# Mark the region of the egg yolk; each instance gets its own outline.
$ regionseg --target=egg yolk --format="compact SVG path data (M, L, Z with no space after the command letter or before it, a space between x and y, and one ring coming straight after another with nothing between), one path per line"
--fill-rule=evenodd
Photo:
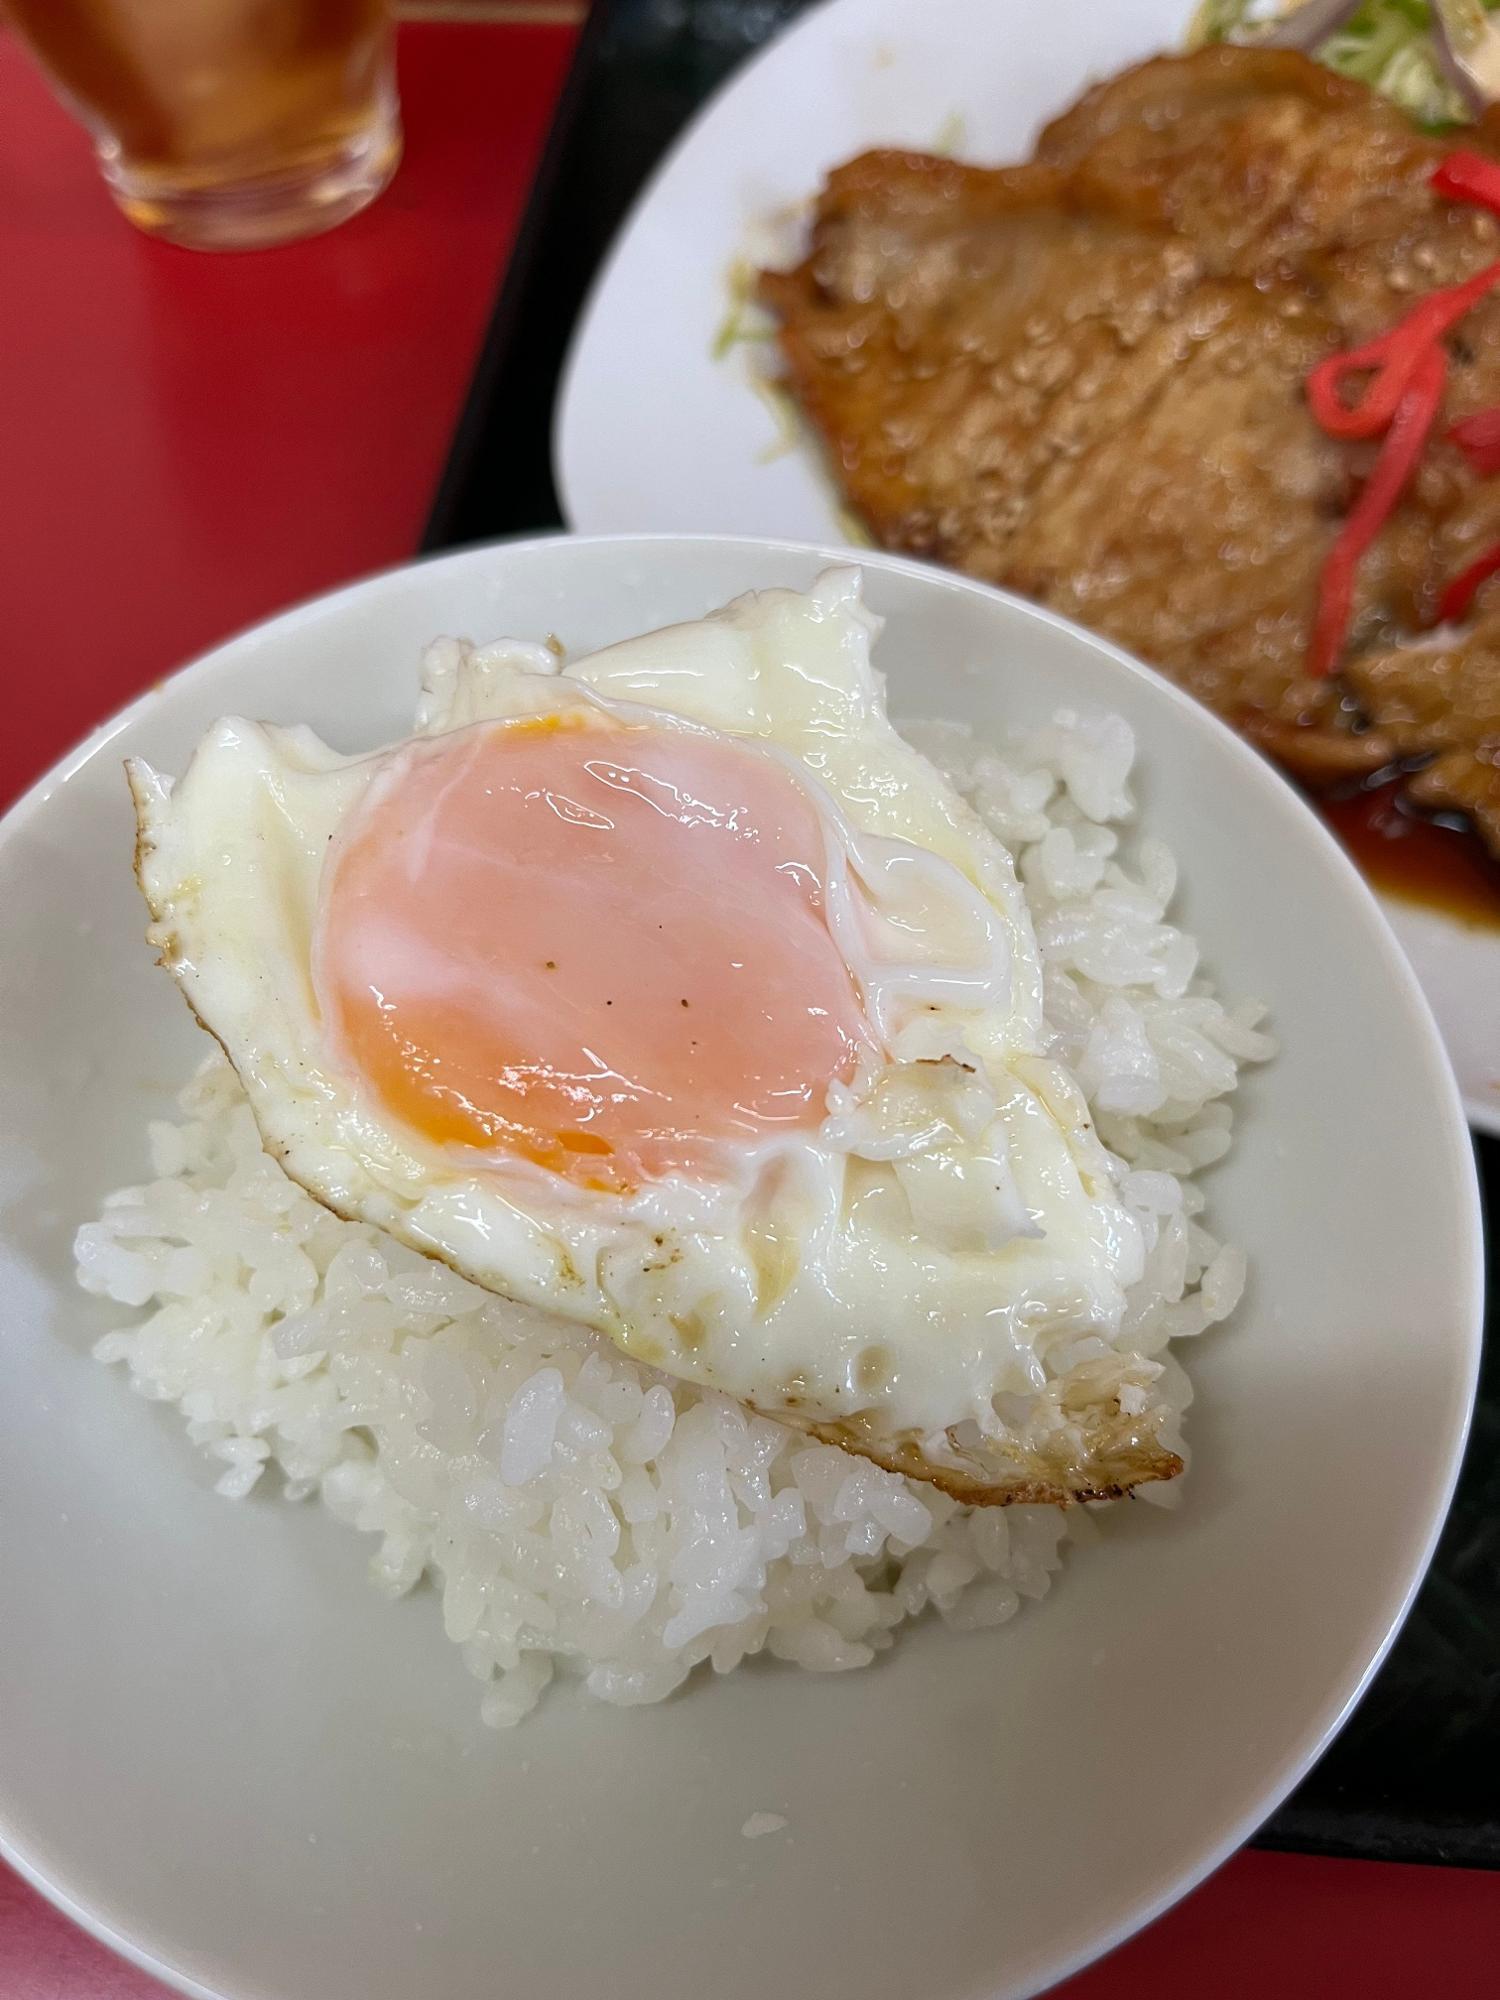
M314 956L318 1000L334 1043L378 1107L432 1143L520 1156L587 1186L620 1191L676 1171L711 1171L726 1148L822 1121L830 1081L848 1079L870 1037L858 996L825 918L823 822L805 789L773 760L733 740L610 722L587 710L474 727L407 749L372 784L327 862Z

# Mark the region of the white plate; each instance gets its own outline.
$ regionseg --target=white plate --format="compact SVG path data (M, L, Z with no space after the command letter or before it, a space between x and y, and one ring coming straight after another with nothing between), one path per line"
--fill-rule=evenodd
M1071 101L1089 81L1151 53L1181 44L1190 0L829 0L747 66L712 100L653 179L605 264L572 347L559 404L553 459L567 518L581 532L700 531L840 541L847 537L831 490L809 450L779 451L777 420L746 380L756 361L742 348L717 361L712 346L728 311L728 268L742 255L790 259L799 236L795 221L767 224L803 206L834 164L871 145L893 143L928 149L957 131L956 151L982 162L1021 158L1044 120ZM1438 1016L1472 1124L1500 1133L1500 928L1470 928L1431 910L1388 899L1388 912Z
M1214 1221L1251 1252L1252 1288L1236 1320L1193 1346L1195 1462L1178 1511L1117 1507L1037 1612L983 1636L923 1626L871 1671L827 1679L758 1665L649 1710L616 1711L561 1693L511 1735L489 1735L430 1592L390 1606L364 1581L369 1545L311 1508L221 1500L179 1428L87 1355L116 1313L73 1289L69 1239L108 1187L144 1172L143 1118L164 1111L203 1043L144 943L120 757L131 752L178 770L197 735L226 709L311 725L351 750L407 727L418 647L435 632L548 633L585 648L704 610L746 587L811 581L818 552L722 540L516 543L398 571L304 607L221 648L131 709L40 784L0 827L0 1162L0 1479L0 1841L12 1861L102 1936L190 1992L246 2000L580 2000L766 2000L966 2000L1031 1993L1118 1941L1223 1859L1296 1781L1343 1718L1390 1640L1428 1559L1455 1477L1478 1361L1480 1238L1473 1168L1458 1102L1429 1011L1373 900L1320 825L1265 764L1184 695L1048 614L943 573L877 557L866 568L896 710L994 723L1041 720L1059 698L1125 713L1141 741L1140 789L1151 825L1190 859L1182 908L1230 991L1268 996L1284 1052L1246 1083L1235 1152L1209 1180ZM785 1833L748 1843L740 1830L755 1811L785 1815Z

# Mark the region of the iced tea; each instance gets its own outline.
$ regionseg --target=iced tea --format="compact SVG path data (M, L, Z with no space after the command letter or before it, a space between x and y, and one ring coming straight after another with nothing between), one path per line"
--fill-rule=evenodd
M401 152L389 19L385 0L0 0L95 139L102 170L122 210L140 228L202 247L252 247L326 229L364 206L387 183Z

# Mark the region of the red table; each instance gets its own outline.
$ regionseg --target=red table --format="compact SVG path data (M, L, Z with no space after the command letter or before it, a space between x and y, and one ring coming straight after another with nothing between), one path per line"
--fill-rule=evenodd
M415 547L574 35L568 24L516 18L566 9L498 5L496 22L419 21L402 27L401 60L409 154L395 185L369 213L326 239L248 258L203 258L144 241L116 219L94 175L86 144L0 30L0 618L7 695L0 735L0 804L39 773L89 726L193 653L295 599L406 556ZM1244 1853L1145 1935L1057 1992L1060 2000L1152 2000L1167 1994L1253 2000L1397 2000L1500 1991L1500 1876ZM158 2000L163 1989L95 1945L0 1865L0 2000Z
M410 554L420 533L576 30L568 25L418 21L402 28L401 66L408 155L393 185L374 207L339 231L286 249L245 256L198 255L151 242L120 223L93 171L86 144L13 40L0 29L0 631L9 668L0 738L0 800L33 777L104 714L193 654L279 607Z

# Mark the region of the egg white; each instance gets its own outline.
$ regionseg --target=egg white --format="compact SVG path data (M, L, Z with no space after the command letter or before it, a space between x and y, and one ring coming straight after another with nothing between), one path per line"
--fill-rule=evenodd
M313 987L313 945L325 859L352 811L404 746L350 758L306 730L226 718L210 731L175 784L137 761L129 767L139 826L138 869L162 959L240 1074L267 1147L297 1180L338 1212L380 1226L492 1289L594 1328L639 1360L863 1448L898 1439L906 1469L983 1457L999 1498L1037 1487L1036 1426L1053 1433L1071 1421L1046 1359L1049 1345L1091 1330L1113 1338L1145 1254L1139 1226L1120 1201L1077 1083L1047 1051L1039 951L1009 852L888 721L856 570L829 570L808 594L768 590L701 619L610 647L567 665L536 645L436 643L425 660L417 735L591 705L611 717L736 736L792 770L817 804L825 837L827 915L876 1031L881 1055L848 1085L835 1085L819 1129L740 1150L720 1177L677 1175L622 1196L585 1190L524 1161L437 1149L382 1114L329 1048ZM1153 1367L1124 1358L1089 1391L1101 1407Z

